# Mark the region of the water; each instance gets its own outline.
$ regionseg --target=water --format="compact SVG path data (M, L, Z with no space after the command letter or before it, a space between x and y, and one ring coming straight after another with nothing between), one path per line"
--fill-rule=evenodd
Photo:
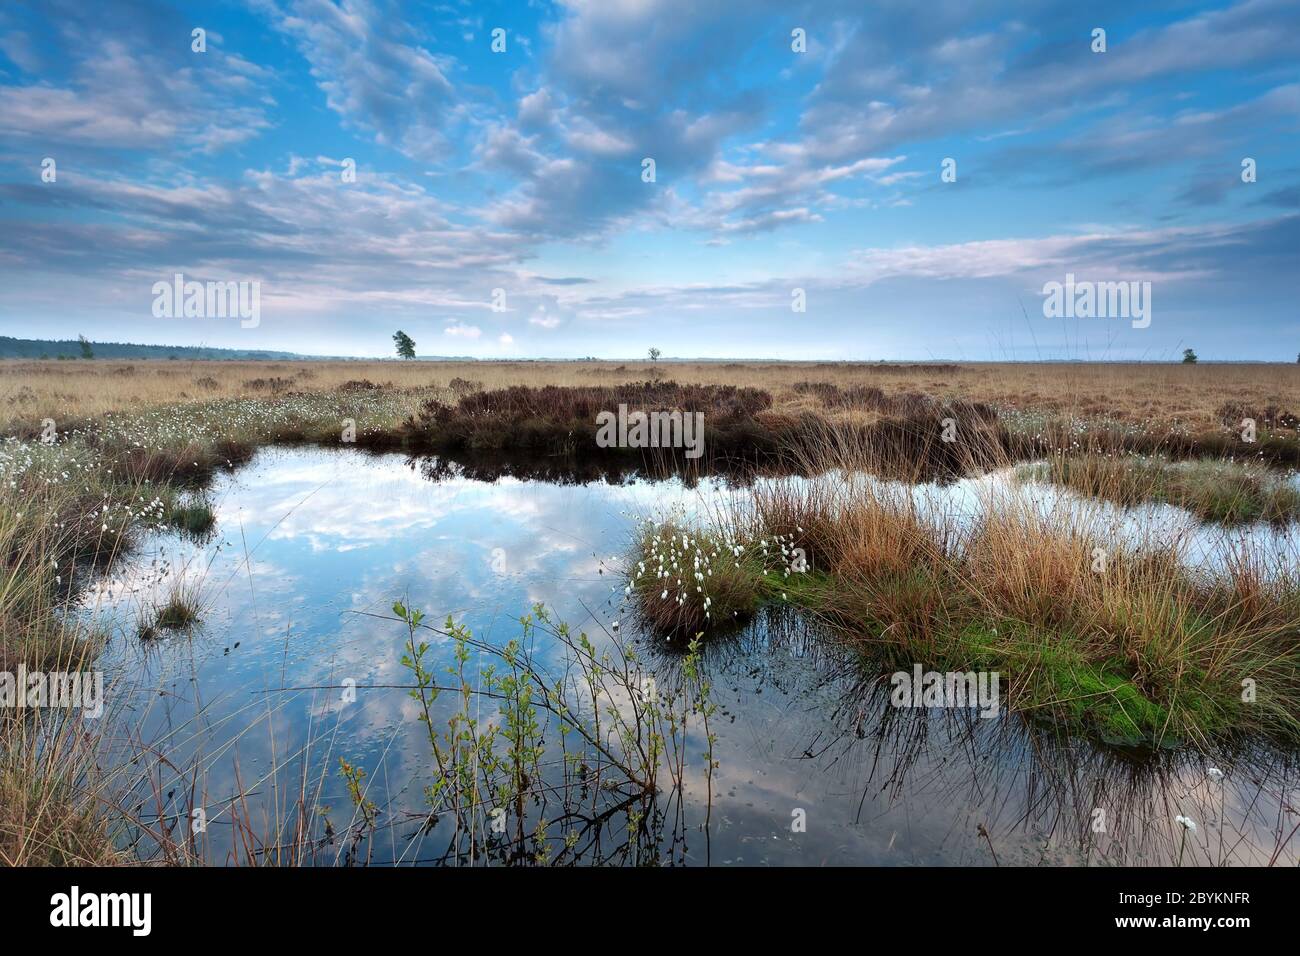
M270 845L288 839L299 805L330 808L316 820L314 863L499 863L479 845L450 854L451 815L428 819L433 759L401 659L407 634L390 609L398 598L439 626L449 614L484 641L501 645L522 633L518 618L537 602L606 649L621 641L639 648L647 672L667 691L681 682L682 652L640 634L623 598L620 567L636 517L672 510L703 515L745 490L720 479L570 483L504 477L488 481L424 468L404 457L318 449L268 449L212 486L218 533L205 543L158 534L84 597L85 608L113 629L104 661L120 743L114 748L147 820L160 817L185 827L200 806L206 826L199 842L212 862L231 861L248 826ZM680 788L663 787L643 826L629 828L625 813L592 823L569 819L548 830L560 860L586 863L987 865L1013 863L1297 863L1291 842L1297 784L1288 758L1257 747L1205 757L1189 752L1134 754L1058 738L1012 714L986 721L969 712L892 710L883 689L821 635L790 615L773 612L704 648L702 668L713 686L716 771L706 774L704 729L693 722L684 743ZM206 609L199 629L143 643L137 635L139 618L181 579L200 585ZM339 769L340 757L367 773L363 786L378 812L376 826L354 844L347 831L358 819ZM960 511L978 483L921 489L935 508ZM453 644L434 636L429 661L444 684ZM1289 533L1247 528L1269 547L1293 547ZM559 665L559 646L538 637L538 661ZM480 687L484 655L472 650L467 672ZM137 761L142 745L167 756L168 765ZM607 809L618 797L597 791L589 806ZM480 721L493 720L493 704L474 703ZM1194 834L1173 823L1179 814L1197 821ZM451 712L450 694L435 707L438 722ZM572 849L560 850L567 832L579 833ZM355 681L355 702L340 688Z

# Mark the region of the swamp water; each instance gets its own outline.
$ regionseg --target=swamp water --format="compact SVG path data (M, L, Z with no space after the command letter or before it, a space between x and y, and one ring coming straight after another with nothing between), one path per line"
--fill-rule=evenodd
M602 653L621 644L637 648L637 673L671 696L691 666L681 649L639 633L623 595L622 563L638 516L706 514L745 490L721 479L571 483L509 478L478 480L397 455L297 448L263 450L247 465L217 478L208 492L218 517L214 536L203 543L157 533L84 596L83 606L113 633L103 658L118 761L131 766L141 819L166 821L182 835L201 807L203 826L195 841L211 863L246 858L250 831L258 834L254 854L271 859L303 823L310 849L298 857L312 863L453 864L519 862L722 865L1265 864L1296 865L1297 782L1290 757L1259 747L1206 756L1189 751L1138 753L1060 737L1013 714L981 720L974 711L891 709L887 681L872 680L844 653L789 612L765 612L739 633L705 642L695 665L710 684L708 730L690 713L663 758L672 765L653 799L630 799L627 787L561 758L557 722L546 725L540 780L528 780L529 798L501 811L487 786L473 800L431 816L428 789L438 775L407 665L408 628L392 616L397 599L440 629L448 615L495 647L522 636L519 618L539 603ZM204 608L200 627L141 641L141 615L183 580L200 586ZM988 477L915 491L946 514L967 509ZM454 686L455 641L424 630L427 669L439 685ZM537 664L563 672L565 647L542 629L528 639ZM1262 547L1294 553L1296 530L1259 527L1240 532ZM497 699L478 694L466 707L481 727L502 726ZM489 660L472 646L463 665L470 684L481 690ZM460 697L447 691L432 706L433 725L441 730ZM1139 509L1174 525L1188 517L1175 509ZM346 780L339 759L366 774ZM1202 542L1206 563L1215 561L1209 532ZM1173 822L1180 814L1197 822L1191 833ZM141 758L142 748L166 756L166 764ZM1115 510L1117 526L1143 517ZM628 709L626 698L602 704Z

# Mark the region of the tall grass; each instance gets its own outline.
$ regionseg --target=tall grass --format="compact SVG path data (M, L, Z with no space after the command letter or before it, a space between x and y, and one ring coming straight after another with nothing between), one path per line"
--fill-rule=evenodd
M752 500L707 527L650 529L639 536L631 586L650 621L666 628L678 620L705 631L727 621L702 616L702 609L713 594L742 594L748 611L767 600L795 604L859 650L871 666L997 670L1009 684L1007 699L1026 713L1118 742L1200 740L1246 730L1300 740L1300 579L1285 553L1271 557L1228 542L1223 567L1215 571L1193 565L1185 536L1120 537L1087 502L1062 500L1053 511L1003 485L989 483L970 514L938 514L922 506L910 485L871 478L877 465L868 446L828 442L808 453L807 469L827 476L820 480L783 479L759 485ZM686 548L668 552L673 574L662 575L664 540L715 541L718 530L737 556L720 587L676 575ZM808 570L791 582L752 559L757 548L777 536L806 555Z
M1258 464L1204 459L1180 463L1147 456L1089 454L1076 457L1055 456L1051 461L1021 468L1021 478L1051 481L1084 495L1106 499L1126 505L1144 502L1168 503L1185 509L1203 520L1234 524L1256 521L1285 522L1300 519L1300 492L1283 476Z
M97 731L88 728L79 716L56 710L32 711L22 717L0 714L0 866L35 866L116 865L129 860L119 845L121 817L105 799L109 790L98 765L100 750Z

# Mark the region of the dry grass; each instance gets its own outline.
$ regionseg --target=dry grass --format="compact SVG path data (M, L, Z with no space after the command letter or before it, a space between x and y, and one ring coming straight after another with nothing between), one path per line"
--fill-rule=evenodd
M865 363L417 362L382 361L306 362L63 361L55 362L0 360L0 426L95 417L108 412L136 411L172 402L239 397L263 397L288 391L325 391L362 379L400 389L448 386L455 379L478 383L487 390L515 385L613 385L644 381L655 376L683 383L763 388L773 394L776 410L791 412L820 405L815 394L801 394L794 389L799 382L824 382L846 389L853 386L878 387L890 396L911 391L939 399L989 403L1000 408L1094 419L1110 419L1132 425L1180 423L1193 430L1219 427L1221 407L1233 401L1247 408L1300 409L1300 364L1204 365L1071 363L964 363L960 365L869 364Z

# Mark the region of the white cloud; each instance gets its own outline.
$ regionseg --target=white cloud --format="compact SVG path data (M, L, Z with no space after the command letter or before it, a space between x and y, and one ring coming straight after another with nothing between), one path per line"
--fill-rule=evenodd
M400 6L381 0L292 0L285 9L271 7L274 27L294 38L330 108L353 125L373 132L378 142L415 157L432 158L442 155L447 140L444 129L457 114L457 93L446 74L457 65L452 57L434 54L420 44L412 28L407 25Z

